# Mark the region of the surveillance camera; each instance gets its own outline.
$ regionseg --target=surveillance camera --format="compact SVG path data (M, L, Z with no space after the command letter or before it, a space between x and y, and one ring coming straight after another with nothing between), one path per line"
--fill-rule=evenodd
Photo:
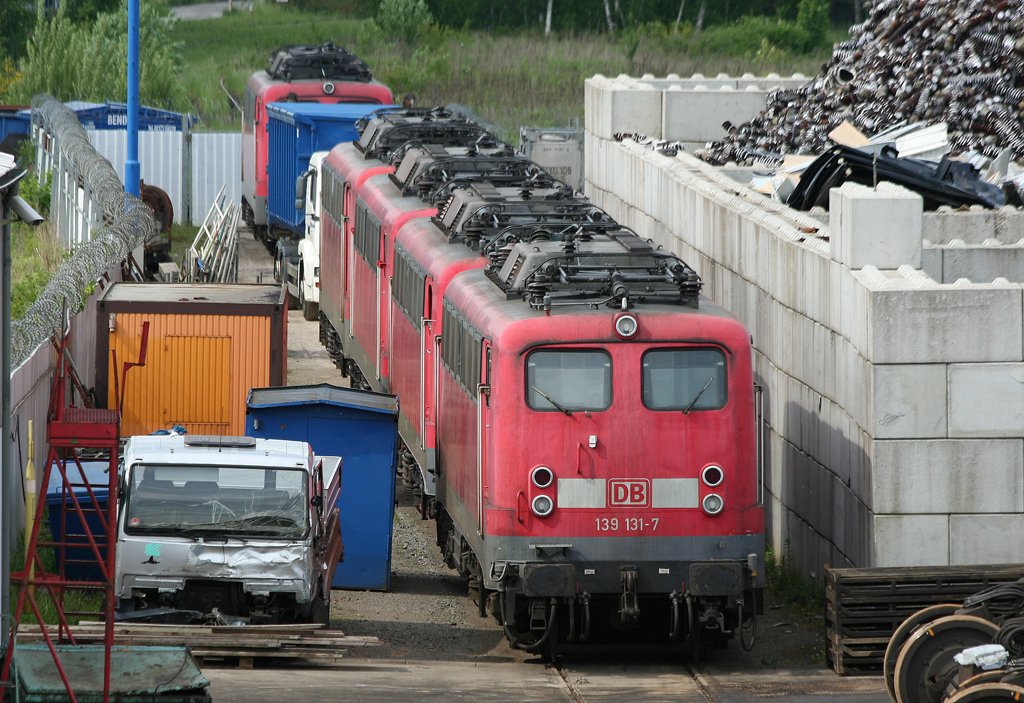
M20 196L14 195L8 199L7 205L17 216L23 222L34 227L39 226L45 219L38 213Z

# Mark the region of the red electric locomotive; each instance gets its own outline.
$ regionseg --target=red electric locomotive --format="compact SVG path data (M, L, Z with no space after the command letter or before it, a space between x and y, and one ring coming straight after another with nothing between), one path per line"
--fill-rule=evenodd
M471 579L482 611L487 603L514 645L553 654L568 643L648 636L652 631L689 646L735 634L760 606L764 529L755 446L754 390L748 333L739 322L698 296L699 280L685 264L594 213L576 220L538 216L535 224L505 223L482 207L474 217L448 218L458 194L435 221L447 235L428 237L420 221L399 232L395 281L404 271L432 298L423 315L441 321L436 378L437 509L438 541L449 564ZM395 323L395 379L402 364L403 333ZM468 263L467 253L486 267Z
M242 122L242 211L245 222L255 229L264 227L267 222L267 104L274 102L296 102L389 104L393 102L392 93L387 87L373 79L365 63L343 48L327 43L319 46L294 46L281 48L270 56L269 70L255 72L247 81L244 99Z
M357 201L357 193L363 192L369 179L394 172L390 157L393 151L418 139L425 139L436 145L471 144L489 136L479 127L444 109L418 109L386 108L355 123L361 137L358 143L343 143L332 149L324 163L325 203L325 219L321 228L321 266L333 274L321 277L320 339L342 372L353 377L354 385L368 385L362 375L363 370L377 378L383 359L378 359L375 348L380 345L363 340L364 346L357 349L354 337L352 294L358 289L350 282L358 263L361 277L373 280L377 289L387 280L383 269L376 266L379 258L359 260L355 255L355 218L345 214L367 209ZM363 313L364 324L379 334L375 321L379 321L381 312L372 302L373 318ZM360 241L365 251L372 243L364 241L367 231L360 231ZM423 202L408 202L413 209L423 209ZM385 251L386 240L380 242L379 253Z
M328 261L326 239L322 251L322 337L337 360L355 359L371 386L401 393L400 433L423 476L426 512L436 517L439 543L447 563L469 579L482 615L489 609L514 646L553 655L569 644L649 638L652 633L688 646L741 633L760 608L764 535L749 336L740 323L699 296L700 279L686 264L623 228L572 190L530 178L511 189L500 168L441 165L475 156L431 147L427 138L394 150L406 158L393 174L368 176L353 147L337 146L328 158L328 176L334 183L324 209L339 239Z

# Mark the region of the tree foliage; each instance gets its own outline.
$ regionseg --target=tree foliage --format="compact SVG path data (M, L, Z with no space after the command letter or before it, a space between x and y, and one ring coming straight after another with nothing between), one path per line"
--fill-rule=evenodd
M607 3L594 0L557 0L552 7L552 28L560 32L606 32L610 23L619 29L637 28L654 23L675 26L678 22L692 26L699 23L705 27L733 23L745 17L757 16L795 22L800 14L811 11L815 18L825 17L826 32L830 20L845 25L852 21L855 4L863 0L652 0L611 0ZM488 0L425 0L439 25L456 28L510 30L526 28L543 29L549 0L510 0L503 2Z
M0 64L5 58L12 59L18 59L23 55L27 39L34 23L34 16L31 11L31 5L15 0L0 0Z
M67 16L75 22L91 22L101 15L116 12L119 4L119 0L63 0L60 6ZM140 0L140 4L146 4L144 0Z
M76 23L62 10L36 27L29 41L26 54L19 67L21 77L4 96L7 100L28 101L36 94L47 93L63 100L124 101L127 88L127 0L121 0L115 11L98 14L92 23ZM169 39L174 20L160 3L140 2L140 100L152 106L170 106L181 98L180 68L182 64L181 46Z

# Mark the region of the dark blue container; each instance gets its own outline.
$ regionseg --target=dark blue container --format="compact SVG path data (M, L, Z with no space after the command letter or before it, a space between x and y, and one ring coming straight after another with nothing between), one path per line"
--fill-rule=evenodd
M79 101L65 103L76 115L84 128L94 130L123 130L127 128L127 103L106 102L102 103L92 103ZM182 131L186 126L190 128L198 121L198 116L155 108L139 106L138 129L142 131Z
M343 460L339 506L344 556L335 573L332 586L336 588L386 590L390 587L391 549L398 436L397 430L398 404L396 396L319 384L321 385L251 389L247 401L246 434L252 437L308 441L317 455L341 456Z
M58 567L64 566L64 575L69 579L87 581L103 581L103 575L94 553L85 537L81 521L75 509L70 493L65 491L63 480L55 465L50 476L45 497L50 531L55 541L64 541L83 545L54 550ZM73 489L75 497L82 508L93 537L98 543L101 556L105 557L106 533L77 467L71 461L66 468L69 481L76 485ZM108 463L104 461L82 462L86 479L97 499L100 510L106 511L108 507ZM62 498L65 505L63 518L61 508Z
M0 105L0 142L4 141L7 136L13 134L29 134L31 123L30 115L20 106L6 106Z
M268 225L286 229L296 236L302 236L304 229L304 211L296 206L296 178L308 169L310 158L315 151L329 150L339 143L356 140L358 136L354 122L370 113L385 107L378 104L346 103L323 104L317 103L284 103L267 104L268 161L267 166L268 183L267 206Z

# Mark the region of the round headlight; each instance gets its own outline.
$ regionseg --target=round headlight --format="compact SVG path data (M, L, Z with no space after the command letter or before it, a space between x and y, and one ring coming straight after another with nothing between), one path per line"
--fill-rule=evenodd
M617 335L623 338L629 338L636 334L638 327L638 321L633 315L625 314L616 318L614 325Z
M720 495L712 493L705 496L702 501L702 509L709 515L716 515L721 512L724 506L724 501Z
M539 517L547 517L553 510L554 504L551 498L545 495L537 495L532 502L532 509L535 515Z
M715 465L709 465L703 469L701 476L703 482L710 487L715 487L721 484L724 479L724 474L722 469Z
M335 85L331 82L325 82L323 85L323 90L324 94L328 95L332 95L335 91Z
M533 469L531 473L531 479L534 485L539 488L546 488L552 485L554 478L553 473L549 468L542 466L538 466Z

